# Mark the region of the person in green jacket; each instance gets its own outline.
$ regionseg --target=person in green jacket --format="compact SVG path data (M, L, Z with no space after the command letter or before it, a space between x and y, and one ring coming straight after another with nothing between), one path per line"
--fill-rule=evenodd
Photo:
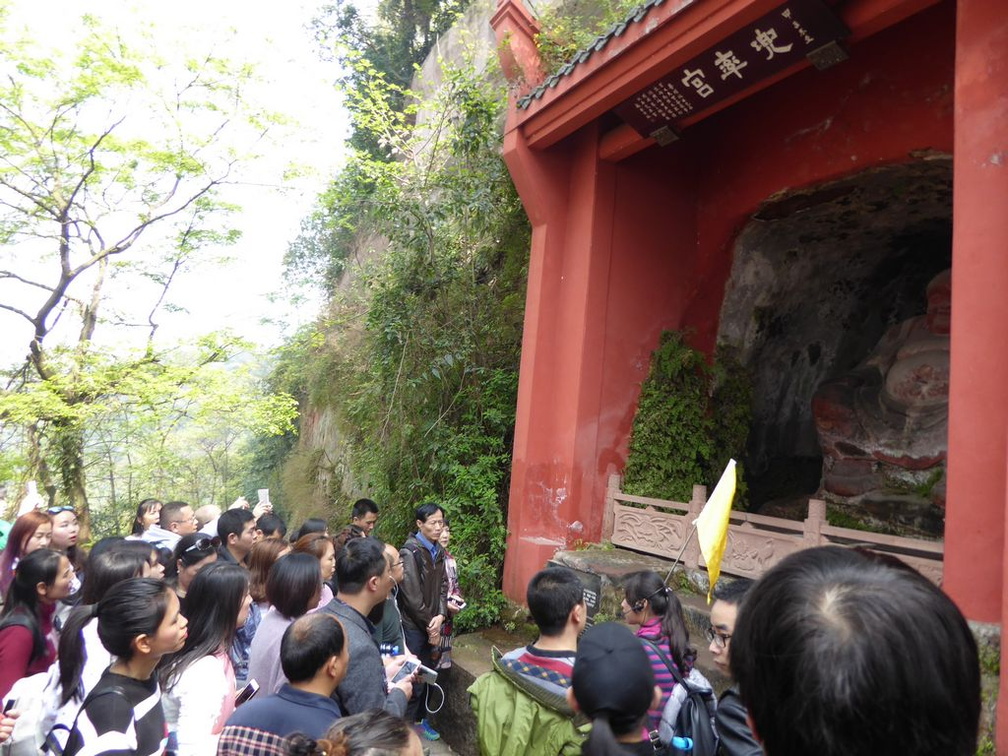
M478 678L469 689L471 704L477 716L477 734L481 756L554 756L580 753L587 731L586 719L576 715L567 702L566 694L570 684L578 637L585 626L587 614L581 582L571 569L551 566L532 577L527 590L527 604L540 634L535 642L504 655L494 649L492 659L494 669Z

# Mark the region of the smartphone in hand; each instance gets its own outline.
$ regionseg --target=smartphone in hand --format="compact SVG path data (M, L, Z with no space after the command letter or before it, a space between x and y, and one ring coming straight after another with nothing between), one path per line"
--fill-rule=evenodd
M256 694L260 687L258 683L253 679L248 682L237 694L235 698L235 705L239 706L252 698Z

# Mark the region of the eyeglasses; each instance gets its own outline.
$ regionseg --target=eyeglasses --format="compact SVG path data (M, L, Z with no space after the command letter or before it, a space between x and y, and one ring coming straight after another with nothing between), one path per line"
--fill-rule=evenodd
M727 647L728 643L732 639L732 634L719 632L712 626L708 626L705 634L708 641L716 644L719 648L723 649Z
M401 558L400 560L391 564L391 568L394 569L403 566L404 562Z
M197 539L194 543L183 551L184 554L194 551L205 551L211 549L215 549L220 546L221 540L217 537L206 537Z
M50 507L46 510L50 515L54 515L65 512L71 512L75 513L75 507L68 505L58 506Z

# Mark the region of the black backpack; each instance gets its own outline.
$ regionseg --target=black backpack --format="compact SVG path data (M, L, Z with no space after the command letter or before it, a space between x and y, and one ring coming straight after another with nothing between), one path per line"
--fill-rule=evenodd
M711 688L700 688L686 680L657 644L642 638L657 654L686 694L675 719L673 736L677 738L689 738L692 742L692 749L688 750L677 748L674 741L668 744L670 753L674 756L716 756L718 740L712 720L714 693Z

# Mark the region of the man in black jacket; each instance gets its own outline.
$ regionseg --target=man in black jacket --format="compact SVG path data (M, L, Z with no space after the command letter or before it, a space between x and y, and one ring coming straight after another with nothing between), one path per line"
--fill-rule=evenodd
M740 578L729 582L718 582L713 592L714 602L711 608L711 625L707 634L714 663L722 672L729 676L730 646L739 606L745 595L753 584L752 580ZM724 692L719 700L715 716L715 723L719 741L718 751L723 756L758 756L764 753L748 725L746 709L740 698L737 686L733 684Z
M430 668L436 668L436 658L440 653L440 631L447 614L447 586L445 578L445 551L438 543L445 520L442 509L434 503L426 503L417 508L415 515L417 532L408 538L400 552L403 563L403 579L397 597L402 616L405 639L408 649L420 659L422 664ZM440 736L426 720L426 686L420 685L408 712L417 723L419 735L429 740L437 740Z

